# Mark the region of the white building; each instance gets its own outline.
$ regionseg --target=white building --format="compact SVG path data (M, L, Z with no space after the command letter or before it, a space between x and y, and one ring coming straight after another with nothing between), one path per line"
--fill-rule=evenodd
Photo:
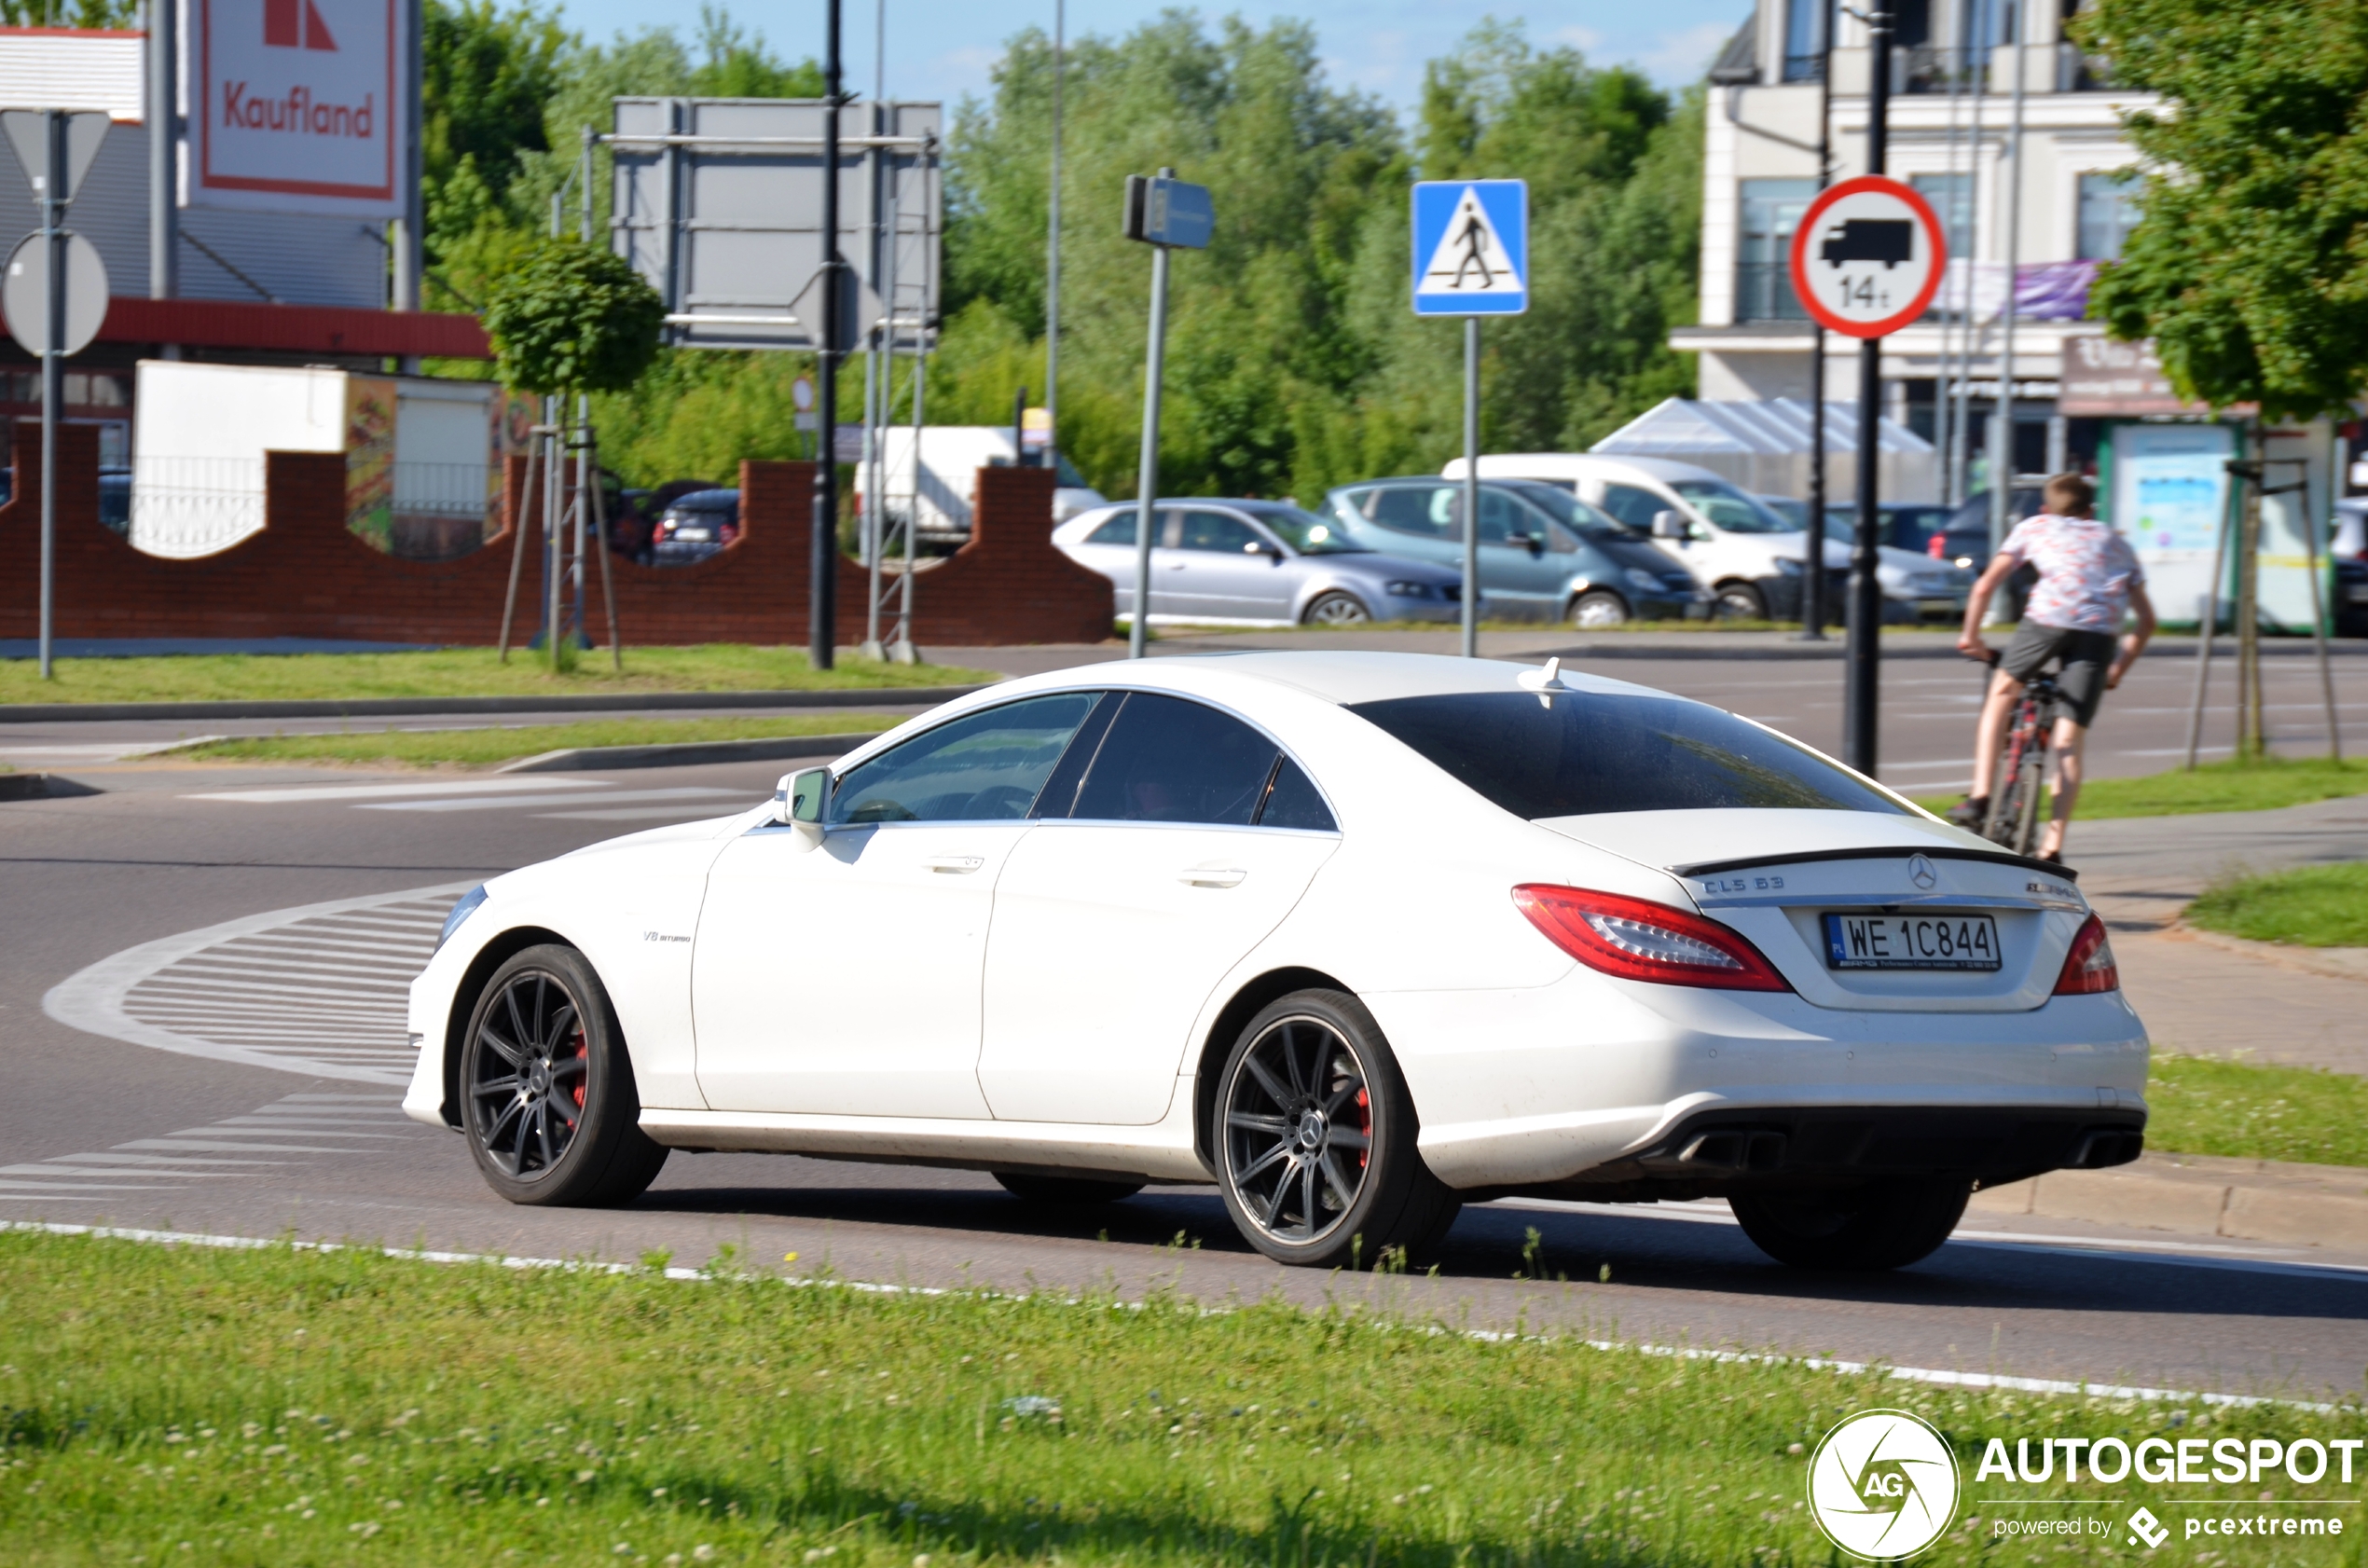
M1921 191L1948 228L1952 272L1932 311L1884 341L1886 413L1929 438L1948 438L1957 420L1935 408L1940 386L1965 387L1967 445L1976 483L2000 374L2009 226L2017 226L2017 316L2013 341L2017 472L2047 472L2087 461L2096 448L2097 421L2058 417L2064 338L2101 330L2080 320L2096 263L2115 259L2135 217L2137 152L2122 131L2123 117L2157 100L2111 87L2108 67L2064 38L2064 21L2087 0L1890 0L1896 21L1887 172ZM1673 347L1699 352L1700 396L1715 401L1810 395L1811 330L1785 276L1793 228L1816 190L1822 17L1837 16L1831 111L1835 180L1865 172L1869 54L1865 25L1831 0L1764 0L1712 70L1706 145L1700 324L1673 333ZM1857 340L1828 337L1825 396L1845 401L1857 396ZM2025 76L2020 168L2007 155L2017 55ZM2012 43L2019 9L2025 42Z

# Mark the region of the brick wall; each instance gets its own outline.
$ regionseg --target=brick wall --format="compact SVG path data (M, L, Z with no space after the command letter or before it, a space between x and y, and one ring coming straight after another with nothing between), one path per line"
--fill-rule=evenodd
M366 546L344 527L344 460L338 454L271 453L267 457L266 530L227 551L191 561L144 556L98 522L96 429L71 425L61 428L54 624L58 637L311 638L488 646L497 640L516 534L507 527L483 548L453 562L410 562ZM925 564L916 585L916 640L925 647L1104 640L1110 634L1114 602L1108 580L1069 561L1049 543L1053 475L1031 470L983 469L972 539L952 558ZM717 556L692 567L650 568L611 558L624 641L647 645L725 641L798 645L805 642L813 464L751 461L741 465L742 536ZM27 420L15 427L16 494L0 510L0 638L36 635L40 472L38 426ZM530 525L514 639L533 634L541 581L537 498L521 496L524 459L511 460L504 513ZM848 645L862 639L867 575L855 561L839 561L837 640ZM593 636L605 640L597 571L586 595Z

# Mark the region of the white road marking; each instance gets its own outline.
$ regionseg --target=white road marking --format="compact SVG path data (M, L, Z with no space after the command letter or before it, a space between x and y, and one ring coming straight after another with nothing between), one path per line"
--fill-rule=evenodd
M103 1201L104 1195L128 1192L185 1192L232 1177L285 1182L279 1170L296 1162L283 1159L224 1158L226 1151L250 1157L256 1152L364 1157L385 1150L354 1142L408 1144L426 1132L403 1118L398 1104L382 1094L365 1097L298 1095L258 1107L254 1112L158 1137L130 1140L103 1152L76 1152L39 1162L0 1166L0 1202ZM397 1130L379 1134L325 1130L312 1125L311 1119L372 1122ZM340 1141L324 1145L249 1142L254 1134L274 1131Z
M558 790L607 789L607 781L539 778L489 779L479 780L276 788L194 793L181 798L255 804L288 804L471 794L509 793Z
M426 960L451 901L470 884L457 883L269 911L145 943L105 958L62 982L43 998L47 1015L77 1029L156 1049L296 1073L392 1086L406 1085L417 1052L407 1043L405 1014L408 980Z
M631 821L662 819L689 819L709 815L725 815L711 810L712 802L707 803L687 803L675 806L652 806L534 814L544 819L599 821Z
M364 804L356 809L439 813L497 809L516 809L544 805L572 805L584 797L570 795L447 799ZM605 802L641 802L662 800L711 800L720 795L746 799L750 791L716 787L685 786L637 791L609 791L598 798Z

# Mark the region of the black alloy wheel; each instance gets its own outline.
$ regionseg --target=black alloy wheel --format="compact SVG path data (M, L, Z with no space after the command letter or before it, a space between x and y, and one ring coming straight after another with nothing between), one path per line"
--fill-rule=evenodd
M1960 1221L1971 1195L1970 1180L1909 1179L1832 1192L1731 1195L1728 1204L1749 1240L1778 1261L1800 1268L1867 1272L1895 1269L1919 1261L1942 1246Z
M461 1062L462 1116L469 1147L489 1186L510 1202L542 1205L596 1205L625 1202L647 1189L668 1154L638 1128L639 1104L627 1052L605 990L582 955L571 948L548 944L524 950L501 967L486 983L472 1014Z
M1218 1087L1214 1137L1223 1199L1237 1226L1255 1247L1281 1261L1315 1268L1383 1264L1388 1248L1405 1254L1431 1247L1452 1223L1461 1202L1425 1167L1415 1147L1418 1126L1411 1103L1377 1025L1353 996L1314 989L1282 998L1250 1022L1229 1056Z

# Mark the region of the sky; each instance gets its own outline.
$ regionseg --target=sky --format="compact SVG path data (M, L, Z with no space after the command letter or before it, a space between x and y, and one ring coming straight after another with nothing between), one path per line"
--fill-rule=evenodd
M1534 44L1577 46L1595 64L1631 63L1668 88L1695 81L1753 7L1750 0L1569 0L1545 7L1442 4L1438 0L1293 0L1287 4L1198 7L1211 20L1236 10L1259 25L1287 16L1314 23L1333 82L1370 91L1403 110L1417 102L1425 62L1447 52L1462 34L1487 14L1523 21ZM1003 40L1031 24L1052 31L1054 0L981 4L976 0L842 0L847 88L869 96L874 87L879 6L886 5L887 95L893 98L957 103L966 94L984 97ZM696 7L678 0L563 0L563 21L596 40L660 24L674 26L690 41L695 31ZM786 6L742 0L728 7L737 23L764 34L777 53L792 59L822 53L823 11L817 0L793 0ZM1121 34L1169 7L1174 0L1067 0L1069 34Z

